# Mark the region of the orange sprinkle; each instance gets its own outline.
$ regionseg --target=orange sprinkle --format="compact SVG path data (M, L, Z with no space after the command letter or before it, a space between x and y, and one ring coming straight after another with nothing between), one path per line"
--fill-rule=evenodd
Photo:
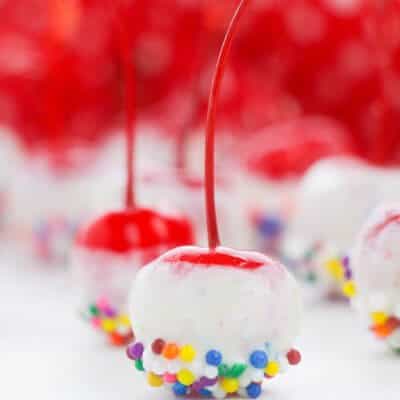
M395 318L391 317L384 324L376 325L372 326L371 329L378 338L382 338L383 339L391 335L396 329L400 327L400 320L399 320Z
M110 343L115 346L121 346L125 344L125 338L121 335L115 332L109 335L109 337Z
M166 359L171 360L175 359L179 354L180 351L178 346L174 343L168 343L164 348L162 354Z

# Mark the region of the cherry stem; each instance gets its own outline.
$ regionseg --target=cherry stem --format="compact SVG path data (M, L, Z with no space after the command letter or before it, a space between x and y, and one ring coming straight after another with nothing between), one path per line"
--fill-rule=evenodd
M61 54L62 56L61 45L58 39L57 34L54 29L54 23L53 19L56 17L52 8L52 5L49 1L48 5L50 14L50 28L46 40L47 59L49 71L47 82L45 89L45 106L44 110L45 114L44 120L45 126L50 136L48 146L50 161L52 169L53 167L59 168L58 162L59 152L66 150L62 146L60 149L60 143L63 131L65 128L64 114L57 96L57 77L60 73L59 69ZM65 155L67 154L61 154L61 161Z
M215 131L217 103L225 70L233 39L244 11L250 0L241 0L231 20L220 49L209 95L207 116L206 125L205 158L205 192L206 214L208 237L208 245L211 250L215 250L220 244L219 232L216 213L215 196Z
M119 47L122 68L124 95L123 94L125 114L124 125L126 144L126 172L125 195L125 205L127 209L135 208L136 203L134 185L135 178L134 167L134 160L136 131L135 127L136 119L136 89L132 47L128 30L125 25L121 23L122 17L122 10L118 10L116 14L116 19L118 31Z
M379 3L370 2L368 19L370 27L370 33L367 32L367 38L375 55L377 63L379 84L378 107L378 130L373 144L372 157L373 161L377 163L381 163L385 161L385 156L389 150L390 143L389 132L387 132L389 115L388 117L387 85L389 68L387 63L389 54L385 46L384 23L383 17L385 10L385 2Z
M134 162L135 140L136 103L135 94L136 89L134 75L130 61L129 53L130 47L125 45L127 44L125 39L125 44L123 54L123 68L125 79L125 108L126 112L125 121L126 149L126 177L125 200L125 204L127 208L135 208L134 173Z

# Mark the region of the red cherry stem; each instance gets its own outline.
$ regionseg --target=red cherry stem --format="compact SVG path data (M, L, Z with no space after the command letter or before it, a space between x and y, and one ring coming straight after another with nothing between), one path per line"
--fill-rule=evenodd
M209 249L213 250L220 245L219 233L216 213L215 198L215 131L217 103L221 88L222 81L226 67L227 60L229 55L233 39L238 27L242 15L251 0L241 0L231 20L220 49L209 95L207 116L206 125L205 158L205 193L206 213Z
M56 81L57 83L57 75L61 72L58 70L61 54L61 45L58 40L56 32L54 30L54 20L55 16L52 8L52 4L48 1L49 19L49 30L46 37L46 45L48 69L47 83L44 88L44 102L45 106L44 111L45 115L44 119L45 129L48 130L49 138L48 148L51 165L52 168L57 167L57 160L59 156L59 151L65 149L60 149L59 145L62 135L62 131L64 127L63 120L61 116L62 111L60 101L58 103ZM65 155L62 153L61 158Z
M135 94L136 88L133 67L130 61L130 47L125 35L121 35L122 53L122 63L125 80L124 89L125 87L125 124L126 146L126 177L125 200L125 204L127 208L135 208L134 173L134 163L135 141L135 136L136 132L135 128L136 114L136 103Z
M136 129L135 130L136 116L136 90L134 66L133 59L132 42L126 24L121 23L123 16L123 10L119 8L116 12L115 17L118 39L120 59L122 68L123 84L124 93L123 96L125 115L124 122L124 126L126 142L126 165L125 202L126 208L130 209L136 207L134 184L135 180L134 165Z
M388 6L385 1L380 2L370 1L369 3L367 23L370 28L367 33L367 39L376 58L378 73L379 84L378 107L378 129L372 144L372 161L380 164L387 160L390 149L390 143L391 139L389 130L390 126L388 119L389 119L389 106L387 96L387 84L389 80L390 68L388 62L389 54L386 44L384 14Z

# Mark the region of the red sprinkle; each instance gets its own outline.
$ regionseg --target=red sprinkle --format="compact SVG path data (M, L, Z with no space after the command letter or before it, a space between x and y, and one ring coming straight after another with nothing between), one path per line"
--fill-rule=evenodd
M299 351L294 349L291 349L287 354L287 358L290 365L296 365L300 363L301 359L301 355Z
M163 351L165 346L165 341L161 339L156 339L152 344L152 350L154 354L158 355L162 354Z
M199 253L195 253L191 252L189 253L175 254L171 256L166 258L164 261L172 263L186 262L198 265L203 265L205 268L217 265L218 266L223 266L235 268L239 269L243 269L254 270L270 263L266 260L265 262L261 262L257 260L252 260L229 254L223 253L216 251L217 252Z

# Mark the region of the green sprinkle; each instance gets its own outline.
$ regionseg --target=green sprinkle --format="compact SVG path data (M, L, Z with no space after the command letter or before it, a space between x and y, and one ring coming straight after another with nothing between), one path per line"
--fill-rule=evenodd
M144 371L143 363L142 359L139 359L135 361L135 366L138 371Z
M234 364L230 369L228 372L228 374L226 376L230 378L237 378L241 376L245 371L247 369L247 365L245 364Z
M99 311L97 307L98 306L96 306L92 304L92 305L89 306L89 311L92 316L97 316L99 315Z
M227 377L230 370L227 364L220 364L218 367L218 375L222 377Z

